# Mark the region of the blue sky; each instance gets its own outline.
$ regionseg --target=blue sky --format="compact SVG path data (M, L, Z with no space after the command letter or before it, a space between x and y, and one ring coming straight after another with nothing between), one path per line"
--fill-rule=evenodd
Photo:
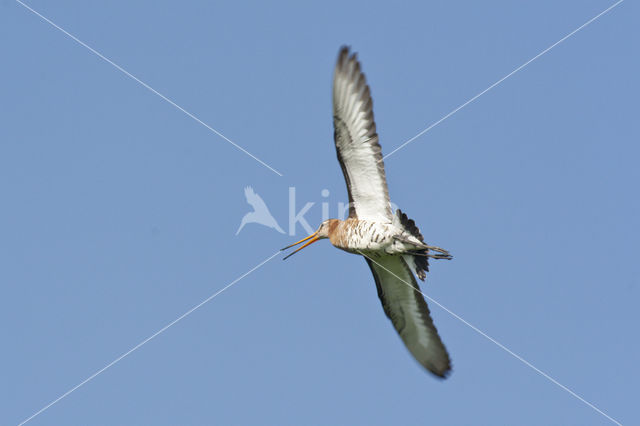
M338 48L346 43L358 52L372 90L377 127L384 153L392 150L614 3L606 1L540 2L410 2L392 6L372 2L254 3L31 1L29 5L282 173L278 176L18 4L7 0L0 2L0 118L0 339L0 424L19 423L295 239L253 223L234 235L248 207L243 191L249 184L265 201L280 224L288 231L288 188L296 187L297 208L314 201L306 218L314 227L320 221L322 201L332 210L347 196L332 142L331 79ZM638 95L638 4L627 0L386 160L391 200L416 220L428 241L452 251L452 262L434 262L424 292L623 424L638 423L637 383L640 378L638 238L640 234ZM366 262L321 242L283 263L278 256L33 419L29 424L169 424L522 424L612 424L609 420L431 302L432 315L453 360L454 372L446 382L432 378L413 361L383 313Z

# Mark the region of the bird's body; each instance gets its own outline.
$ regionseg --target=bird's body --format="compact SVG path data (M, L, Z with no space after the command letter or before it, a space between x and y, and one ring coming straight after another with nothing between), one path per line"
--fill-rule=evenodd
M392 212L381 151L373 115L372 101L370 91L355 54L349 55L349 48L343 47L340 52L334 75L333 94L334 138L338 157L347 185L349 200L349 216L346 220L330 219L322 223L315 233L284 249L307 242L288 256L321 239L328 238L334 246L347 252L364 256L374 276L377 290L385 312L409 350L419 363L439 377L445 377L451 369L448 354L438 335L426 303L413 274L424 280L429 267L428 258L445 259L452 258L447 251L427 244L415 223L399 210Z
M336 247L351 253L367 253L372 254L380 252L388 254L395 254L394 245L393 235L400 234L402 231L396 228L391 224L365 220L361 220L354 218L349 218L343 221L332 222L329 229L329 241Z
M329 226L329 240L335 247L354 254L385 255L407 254L409 252L426 248L424 243L401 227L393 223L387 223L349 218L343 221L333 219L337 222L331 222Z

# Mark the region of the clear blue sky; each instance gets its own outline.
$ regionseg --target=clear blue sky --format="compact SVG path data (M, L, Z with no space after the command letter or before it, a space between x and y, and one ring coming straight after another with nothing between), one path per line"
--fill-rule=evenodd
M369 80L383 152L388 152L611 5L614 1L460 2L414 2L392 7L372 2L267 3L30 1L29 5L278 170L276 175L15 2L0 1L0 319L0 423L15 425L295 239L253 223L235 235L243 215L249 211L242 189L249 184L261 195L282 227L288 228L288 187L296 187L298 203L316 202L305 218L315 227L320 220L323 199L333 208L347 196L332 142L331 77L339 46L349 44L358 52ZM638 91L638 4L628 0L386 160L391 199L418 222L428 241L451 250L454 261L434 263L423 291L622 423L638 425L637 384L640 377L638 240L640 236ZM446 382L433 379L411 358L384 315L366 262L323 242L284 262L274 259L28 423L33 425L368 424L520 424L612 424L604 417L430 302L433 317L453 360L454 372Z

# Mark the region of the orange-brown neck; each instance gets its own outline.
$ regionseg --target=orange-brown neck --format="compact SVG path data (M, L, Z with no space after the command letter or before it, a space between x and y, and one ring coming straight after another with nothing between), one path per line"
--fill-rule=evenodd
M329 228L328 235L331 243L335 246L339 238L341 233L340 230L342 221L338 219L329 219Z

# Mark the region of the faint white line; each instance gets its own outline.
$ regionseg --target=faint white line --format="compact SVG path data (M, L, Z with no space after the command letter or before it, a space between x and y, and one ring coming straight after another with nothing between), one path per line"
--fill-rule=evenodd
M539 369L522 357L509 349L505 346L470 323L446 307L416 288L411 284L405 281L394 273L370 257L359 251L360 254L378 265L394 276L399 280L422 294L426 298L472 329L526 365L579 400L593 409L617 425L622 426L622 424L570 389L546 373Z
M555 47L581 30L623 2L625 0L620 0L615 3L568 34L529 60L518 67L514 70L491 85L487 88L470 99L453 110L437 121L433 123L413 137L408 140L384 156L380 161L384 160L392 155L396 152L415 140L468 105L525 67Z
M192 308L129 350L72 388L21 422L18 426L22 426L79 388L135 351L168 329L195 311L244 278L268 262L279 254L280 250L251 269Z
M279 171L270 166L248 151L228 138L224 135L179 105L133 75L117 64L94 49L32 8L20 0L15 1L42 19L99 57L126 75L179 110L226 141L270 170L280 176L284 176Z

